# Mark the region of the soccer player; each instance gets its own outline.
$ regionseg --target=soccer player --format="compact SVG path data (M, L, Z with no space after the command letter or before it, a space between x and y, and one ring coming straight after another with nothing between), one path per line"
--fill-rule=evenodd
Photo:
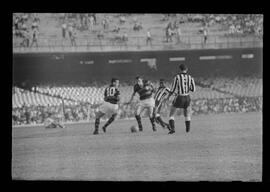
M60 123L59 118L57 121L56 118L53 117L53 114L50 113L48 118L45 120L44 124L46 129L49 128L55 128L59 127L61 128L65 128L65 126Z
M163 104L166 99L169 99L170 93L170 89L166 87L164 83L164 79L160 79L159 86L159 87L154 97L155 101L154 115L156 122L162 126L163 128L167 127L170 130L169 124L164 122L161 117L160 114L161 109Z
M170 128L169 134L171 134L175 133L174 116L177 109L183 109L185 120L186 132L189 132L190 128L191 113L190 98L190 94L189 96L190 91L195 93L195 85L193 77L187 74L188 68L183 64L179 65L180 73L181 74L177 74L174 78L173 84L172 84L170 92L171 92L171 94L177 93L172 103L170 110L169 120Z
M100 107L98 112L94 115L96 115L95 124L95 129L93 134L95 135L99 133L98 128L99 130L100 118L106 114L112 114L112 115L105 124L102 128L104 133L105 131L106 133L106 128L114 121L118 113L119 106L118 104L120 100L120 91L118 90L119 84L119 80L115 78L112 78L111 83L111 85L105 89L104 96L104 101Z
M136 77L136 83L134 86L134 90L130 100L127 104L130 104L132 101L136 93L140 94L139 95L139 98L140 100L137 106L135 113L135 117L137 121L139 129L139 131L143 131L143 127L141 122L141 118L140 115L145 108L147 108L149 113L149 116L153 131L156 131L155 124L155 119L153 114L155 103L153 96L154 91L155 91L153 86L149 81L145 80L144 81L140 76Z

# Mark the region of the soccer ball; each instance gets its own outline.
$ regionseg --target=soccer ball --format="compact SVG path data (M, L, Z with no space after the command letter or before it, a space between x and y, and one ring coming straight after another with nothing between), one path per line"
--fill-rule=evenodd
M130 130L132 133L137 132L139 131L138 127L133 125L134 126L131 126Z

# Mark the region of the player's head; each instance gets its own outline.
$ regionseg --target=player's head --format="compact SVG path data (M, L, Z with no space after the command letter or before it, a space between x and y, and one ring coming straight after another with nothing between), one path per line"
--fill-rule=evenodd
M136 82L139 86L143 86L143 79L139 76L136 77Z
M161 87L165 87L165 80L164 79L160 79L159 86Z
M117 87L119 87L119 79L115 78L112 78L111 81L111 85Z
M180 64L179 67L180 71L184 73L185 73L189 70L188 69L185 64Z
M143 80L143 85L149 85L150 83L150 81L148 80Z

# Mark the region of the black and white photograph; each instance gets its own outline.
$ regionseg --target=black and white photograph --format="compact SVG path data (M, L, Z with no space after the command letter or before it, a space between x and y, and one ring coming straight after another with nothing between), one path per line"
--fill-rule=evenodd
M172 181L183 182L198 182L202 181L219 182L263 182L263 32L264 14L204 13L51 13L12 12L12 22L12 87L11 176L14 181L129 181L164 182Z

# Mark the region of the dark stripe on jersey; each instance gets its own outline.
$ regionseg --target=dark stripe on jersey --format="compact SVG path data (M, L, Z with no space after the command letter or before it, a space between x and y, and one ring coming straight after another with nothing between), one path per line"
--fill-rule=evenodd
M187 85L188 91L189 93L190 85L190 75L188 75L188 80Z
M157 92L154 97L156 101L157 97L158 98L162 91L162 88L160 88Z
M169 95L169 91L168 88L164 87L165 88L160 88L156 94L154 98L155 100L159 102L160 101L164 98L163 97L167 95L168 93Z
M161 100L166 96L166 92L164 92L161 97L160 100Z
M184 93L183 88L183 77L181 73L180 75L180 79L181 77L180 82L182 83L179 83L180 88L181 92L182 95Z
M174 80L174 84L172 86L173 89L170 90L173 92L175 92L175 88L177 87L177 94L182 95L188 95L190 91L194 92L195 91L195 87L194 80L191 76L185 73L180 73L180 74L175 76Z
M160 90L160 92L157 97L156 99L160 98L160 95L162 98L161 94L163 93L163 90Z
M159 97L156 98L158 102L160 102L166 94L166 92L162 91L162 96L160 93Z

